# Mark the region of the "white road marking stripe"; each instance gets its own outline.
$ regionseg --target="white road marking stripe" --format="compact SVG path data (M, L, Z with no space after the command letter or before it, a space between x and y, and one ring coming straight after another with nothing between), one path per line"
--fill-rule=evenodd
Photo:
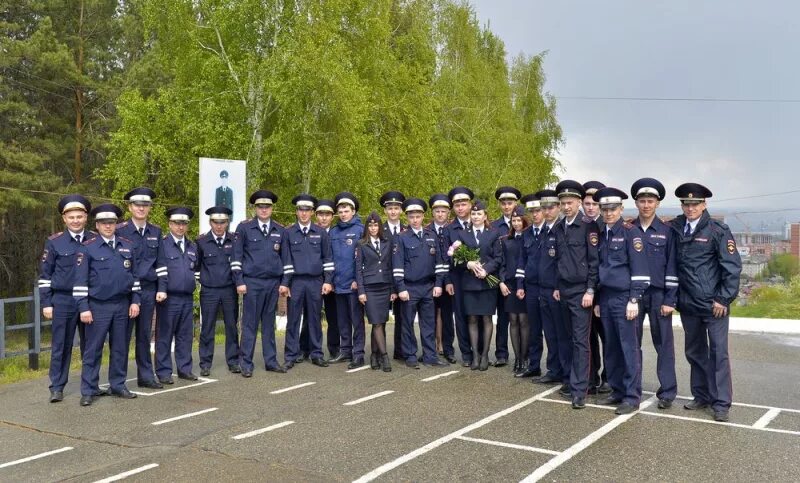
M395 392L391 390L387 390L368 396L352 401L342 404L348 406L356 405L361 403L390 394Z
M764 409L768 410L771 409L778 409L782 412L800 413L800 409L783 408L779 407L770 406L754 404L733 402L732 405L735 406L755 408ZM693 400L693 397L677 395L675 399ZM641 391L645 394L655 395L655 393L651 391Z
M239 440L262 434L264 433L290 425L294 423L294 421L286 421L264 428L233 436L232 439Z
M108 483L116 481L121 480L128 477L159 466L158 464L154 463L137 468L100 480L99 480L94 483Z
M303 383L301 384L270 392L271 395L280 394L286 392L316 384L316 382L306 382L308 383Z
M753 424L754 428L762 429L767 427L770 422L782 411L777 408L772 408L765 413L760 419Z
M449 376L455 374L459 373L458 369L453 371L450 371L426 378L422 379L421 382L428 382L441 378Z
M31 461L45 457L74 449L75 448L67 446L59 449L46 452L24 458L12 461L6 463L0 464L0 469Z
M215 379L210 379L199 377L198 380L202 382L200 382L174 388L157 390L155 392L151 392L131 391L131 392L140 396L155 396L172 392L186 389L203 385L219 381ZM99 385L100 388L105 389L109 388L109 384L106 383ZM126 383L137 379L134 378L132 379L128 379Z
M590 434L537 469L521 482L527 483L538 481L582 451L597 441L617 427L630 419L640 411L637 411L632 413L618 416L613 419ZM640 410L649 407L656 400L655 395L640 405Z
M207 409L174 417L157 421L150 424L156 426L160 425L179 420L188 418L218 410L218 408L215 407Z
M351 373L360 371L365 370L370 368L372 366L365 365L364 366L352 369L346 371L346 373Z
M609 410L616 410L616 406L610 405L600 405L596 404L586 403L585 406L595 408ZM571 401L563 400L558 400L547 398L542 398L542 401L551 402L561 404L571 405Z
M559 452L540 448L509 443L464 436L460 436L455 439L497 446L523 450L533 452L548 454L555 456L559 455Z
M558 390L561 386L555 386L504 410L497 412L459 430L444 436L375 469L355 480L354 483L366 483L372 481L390 471L452 440L492 422L502 417L529 405L534 402Z
M644 415L660 417L710 424L740 428L761 431L795 435L800 436L800 431L795 431L764 427L762 428L758 428L754 426L728 422L719 422L711 420L702 419L675 415L663 413L649 412L640 412Z

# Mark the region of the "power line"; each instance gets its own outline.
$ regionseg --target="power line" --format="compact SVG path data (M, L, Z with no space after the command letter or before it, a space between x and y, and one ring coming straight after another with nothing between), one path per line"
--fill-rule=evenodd
M784 98L726 98L704 97L638 97L616 96L553 96L557 99L562 100L587 100L610 101L628 101L651 102L695 102L710 103L714 102L727 103L800 103L800 99Z
M731 201L748 199L761 198L775 196L783 195L787 194L800 193L800 189L794 190L781 192L761 194L730 198L721 199L715 200L711 200L715 203Z

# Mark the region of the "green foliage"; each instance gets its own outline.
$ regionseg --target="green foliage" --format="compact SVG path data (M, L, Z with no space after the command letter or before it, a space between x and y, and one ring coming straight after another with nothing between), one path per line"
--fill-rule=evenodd
M795 255L787 253L774 255L768 262L766 272L767 276L773 276L777 275L783 277L786 281L791 279L800 273L800 261Z
M775 318L780 319L796 319L800 313L800 276L795 276L787 285L774 285L764 286L754 289L746 306L733 306L731 315L737 317Z

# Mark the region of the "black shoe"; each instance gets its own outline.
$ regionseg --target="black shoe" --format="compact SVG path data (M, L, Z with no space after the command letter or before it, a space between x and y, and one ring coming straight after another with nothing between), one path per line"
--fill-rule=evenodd
M505 358L498 358L494 364L495 367L502 367L507 365L507 359Z
M329 361L327 361L323 358L312 358L311 361L313 365L320 367L328 367L329 363Z
M391 372L392 370L390 359L388 355L389 354L384 354L382 355L381 356L381 368L383 372Z
M469 367L470 367L471 370L478 370L480 367L480 362L479 358L474 358L471 362Z
M344 354L341 353L334 358L327 361L330 364L339 363L348 361L352 361L352 355ZM313 363L313 358L312 361Z
M488 355L483 357L482 356L479 368L480 371L484 371L488 370L489 364L489 360Z
M80 400L80 406L91 406L94 401L94 396L82 396Z
M293 368L296 362L297 361L285 361L283 366L287 371Z
M110 395L109 389L101 389L93 396L97 397L101 397Z
M137 382L137 386L141 388L158 389L163 389L163 384L154 380L150 380L152 381L143 381Z
M621 399L614 397L609 395L609 396L604 397L596 401L596 404L603 405L619 405L622 401Z
M211 371L210 370L209 368L201 368L200 375L200 376L205 377L210 376Z
M617 415L623 415L632 413L638 410L640 406L634 406L628 403L621 403L623 404L619 405L615 411L616 416Z
M433 362L427 363L429 362L423 362L423 364L427 367L449 367L450 363L438 359Z
M533 384L534 383L543 384L552 384L561 383L561 379L559 378L555 378L549 375L550 374L546 374L543 376L532 379Z
M370 358L370 367L372 370L376 370L380 368L380 356L376 353L371 353Z
M583 409L585 406L585 401L583 397L576 397L572 399L572 408L575 409Z
M239 365L231 364L233 365L228 365L228 368L230 372L235 374L237 373L241 373L241 368Z
M612 392L612 390L610 386L607 382L603 382L600 386L597 387L597 394L607 394Z
M328 360L338 357L338 356L340 353L338 350L336 351L329 351L329 356Z
M541 376L541 370L530 366L522 371L517 373L514 377L521 378L534 377Z
M414 361L406 361L405 364L408 367L414 369L419 369L419 365L418 362Z
M121 389L123 390L117 391L111 390L110 392L112 396L113 396L125 399L132 399L137 397L138 396L134 393L133 393L126 388Z
M299 364L303 362L310 357L307 356L309 355L304 354L300 354L295 360L295 364Z
M251 378L253 374L252 371L253 370L246 369L242 369L241 371L241 375L245 378Z
M443 356L447 362L451 364L455 364L457 363L457 359L451 354L447 354Z
M563 384L559 390L558 393L562 396L566 398L571 398L571 392L569 387L567 384Z
M159 379L158 379L161 384L166 384L170 385L174 384L174 381L171 376L166 376L168 377L159 377Z
M728 422L729 420L729 411L727 410L721 410L717 411L714 411L714 413L713 417L715 421L720 422Z
M462 367L471 367L472 361L470 360L463 360L462 363Z
M394 353L393 358L395 360L404 361L405 359L405 358L402 354L396 353Z
M668 409L672 407L673 402L670 400L663 399L659 399L658 403L657 405L658 409Z
M195 381L198 380L198 376L191 372L187 374L185 373L178 373L178 377L179 379Z
M63 392L61 391L51 391L50 393L50 397L49 402L53 403L60 402L63 400Z
M703 402L697 399L694 399L684 405L684 409L689 410L697 410L704 409L709 407L709 403Z
M267 372L283 373L287 373L287 369L283 366L279 365L272 367L266 367Z
M355 369L361 367L365 365L365 362L363 358L357 358L350 362L347 367L349 369Z

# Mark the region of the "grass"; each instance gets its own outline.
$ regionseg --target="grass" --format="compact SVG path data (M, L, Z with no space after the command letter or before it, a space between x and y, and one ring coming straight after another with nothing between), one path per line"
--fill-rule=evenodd
M800 315L800 277L794 277L788 284L764 286L754 289L746 305L732 307L731 315L735 317L769 318L784 319L797 319Z

